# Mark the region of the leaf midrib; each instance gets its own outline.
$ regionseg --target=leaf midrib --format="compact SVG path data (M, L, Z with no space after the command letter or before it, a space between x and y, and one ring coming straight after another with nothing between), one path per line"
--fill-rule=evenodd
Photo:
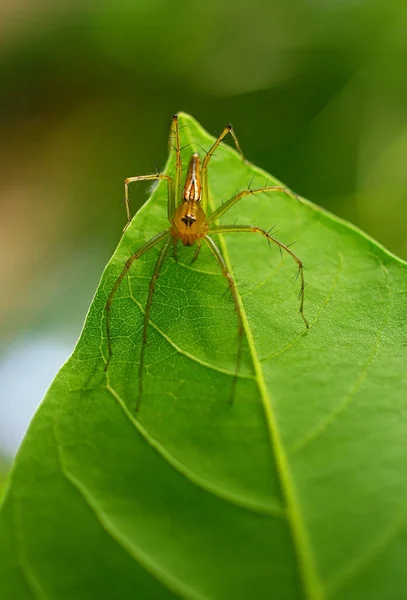
M305 597L309 600L324 600L325 596L320 579L318 575L314 556L302 516L286 453L285 452L278 426L277 419L266 384L261 364L254 339L251 330L238 285L236 283L236 292L242 316L243 325L254 367L255 377L258 387L265 416L271 448L275 459L280 483L287 507L287 517L298 562L298 566L303 584ZM224 236L219 234L219 245L228 268L234 279L233 269ZM191 146L198 150L190 132L189 125L184 129ZM212 212L216 208L214 204L209 183L208 185L208 203ZM232 148L227 147L230 152L235 152ZM188 122L186 115L181 116Z

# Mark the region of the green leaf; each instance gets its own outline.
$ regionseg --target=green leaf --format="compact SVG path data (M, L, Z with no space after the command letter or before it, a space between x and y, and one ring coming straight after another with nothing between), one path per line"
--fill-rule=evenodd
M75 351L56 378L29 428L9 479L0 514L0 597L10 599L85 600L105 598L135 599L301 599L404 599L407 531L406 265L360 232L314 206L279 193L246 197L221 218L221 222L259 225L267 229L277 223L276 236L286 243L296 240L295 251L308 268L305 310L311 326L307 331L298 313L296 266L289 256L283 257L260 236L238 233L216 239L235 277L244 313L245 341L234 403L229 404L237 351L237 316L223 276L207 248L192 265L193 248L181 248L178 263L169 255L158 280L151 313L141 409L135 414L142 329L149 281L159 248L155 248L134 263L112 304L112 360L107 372L103 369L107 358L104 305L125 260L147 239L166 228L166 185L161 182L126 232L104 274ZM211 209L249 185L253 188L276 181L260 169L242 162L234 150L220 147L210 165ZM213 140L191 117L181 114L183 156L208 148ZM166 171L173 172L175 159L171 156Z

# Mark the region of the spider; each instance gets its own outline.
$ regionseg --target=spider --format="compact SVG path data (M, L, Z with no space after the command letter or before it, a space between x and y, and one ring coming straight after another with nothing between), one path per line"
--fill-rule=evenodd
M133 263L154 247L163 241L150 282L144 320L139 368L138 393L136 413L139 409L143 391L143 374L149 319L156 282L165 258L172 243L175 259L178 241L185 246L196 246L192 261L197 259L203 243L207 245L228 282L237 315L238 325L238 340L236 366L232 386L231 402L233 401L241 360L243 328L243 319L235 282L218 247L210 234L253 233L261 235L291 256L297 265L300 279L300 290L299 294L300 306L299 312L307 329L309 325L304 313L304 295L305 287L303 263L288 246L279 241L262 228L249 225L216 225L217 220L244 197L266 192L281 192L296 197L294 193L282 186L268 186L256 189L246 189L236 194L213 212L208 214L208 166L216 150L226 136L231 135L239 153L244 161L243 154L232 125L227 125L220 134L201 162L198 153L193 153L190 159L184 186L180 198L182 171L179 119L177 113L172 120L170 139L175 140L174 148L176 157L175 177L160 173L126 178L125 183L125 204L127 216L126 230L131 220L129 201L129 183L153 180L166 180L168 188L167 214L170 227L154 236L128 258L108 297L105 307L108 355L104 370L107 371L112 355L112 346L110 320L110 314L114 296Z

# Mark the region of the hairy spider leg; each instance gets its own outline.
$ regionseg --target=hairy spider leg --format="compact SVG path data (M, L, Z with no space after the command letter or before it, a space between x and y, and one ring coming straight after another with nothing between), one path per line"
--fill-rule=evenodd
M304 298L305 294L304 267L302 261L285 245L260 228L245 226L223 226L211 227L212 224L225 213L235 204L243 198L247 196L254 195L266 192L280 192L284 193L288 196L297 198L297 196L287 188L282 186L267 186L260 188L243 190L228 200L208 217L207 222L211 232L215 231L221 233L220 228L223 233L238 232L255 232L260 233L266 237L268 241L276 244L281 250L285 250L294 259L298 266L301 284L300 293L300 314L307 328L309 328L308 322L304 314Z
M178 250L177 245L178 241L174 236L173 238L173 258L175 262L178 262Z
M209 196L208 177L208 165L210 161L216 150L220 144L227 134L231 134L235 144L238 151L241 156L242 160L244 160L244 156L237 138L232 125L228 124L223 130L207 153L203 161L201 173L203 195L202 193L202 203L204 212L207 212Z
M127 217L127 222L123 230L123 233L127 229L131 221L131 217L129 201L129 184L134 182L156 180L166 180L168 187L168 202L167 206L168 210L168 219L170 222L175 210L174 183L173 178L165 174L157 173L158 174L145 175L127 178L124 183L125 185L125 202Z
M235 281L228 269L225 261L221 253L216 244L208 234L203 239L220 266L222 273L227 279L234 303L238 319L238 347L235 372L232 385L232 389L230 403L233 403L236 385L240 369L242 349L243 323L243 319L241 309L238 298Z
M175 114L172 119L170 141L170 150L173 149L175 150L176 159L175 174L175 196L174 201L175 205L171 217L172 219L175 209L180 205L180 190L182 175L182 163L180 143L179 126L179 121L178 116L179 115ZM174 139L175 144L171 143Z
M127 218L127 222L123 230L125 232L131 221L131 216L129 200L129 184L135 182L157 180L166 180L168 185L168 194L167 217L171 224L176 208L180 202L180 190L182 175L182 162L180 144L179 128L178 115L173 115L170 131L169 142L170 149L175 149L176 159L175 178L160 173L142 176L131 177L125 179L125 203Z
M296 263L298 267L298 271L300 278L300 307L299 312L307 328L309 328L309 324L304 314L304 297L305 293L304 266L302 262L290 249L290 248L272 236L267 232L259 227L238 225L224 226L221 225L210 228L209 233L226 234L226 233L245 232L258 233L265 237L268 241L273 243L290 255Z
M227 201L221 206L212 213L209 216L207 220L208 225L212 224L226 212L235 204L245 196L253 195L265 192L281 192L291 197L298 197L287 188L282 186L267 186L262 188L254 189L247 189L240 192L231 198Z
M191 262L194 263L198 258L202 245L202 239L198 239L196 243L197 245Z
M138 259L156 245L167 237L170 238L170 231L166 230L158 234L152 238L142 246L131 256L127 260L109 295L105 306L106 320L106 327L108 351L108 357L105 366L105 371L107 371L112 355L112 348L110 330L110 312L113 299L123 279L129 270L134 261Z
M150 280L148 298L144 318L142 343L139 368L139 388L136 406L136 412L138 412L140 405L143 389L143 373L145 354L145 350L147 339L149 319L153 296L155 289L156 282L159 276L162 265L170 244L172 240L171 236L167 233L168 237L159 253L155 266L153 274Z

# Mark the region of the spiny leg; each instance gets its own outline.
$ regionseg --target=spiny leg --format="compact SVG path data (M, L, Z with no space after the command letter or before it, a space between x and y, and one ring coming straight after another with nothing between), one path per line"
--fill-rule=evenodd
M202 244L202 240L201 239L197 239L197 245L191 262L194 263L198 258L201 248Z
M112 348L110 330L110 311L113 299L115 294L134 261L138 259L161 241L167 237L170 238L169 229L155 236L137 250L137 252L127 259L123 269L116 281L109 295L105 306L106 318L106 327L108 351L108 357L105 366L105 371L107 371L112 355Z
M171 215L171 220L176 207L178 207L180 202L180 190L182 175L182 163L180 143L179 126L179 121L178 116L179 115L175 114L172 119L171 130L170 142L170 146L174 149L176 154L176 158L175 189L175 194L173 211ZM172 140L174 140L174 144L173 145Z
M243 319L237 293L235 281L228 269L224 259L220 251L214 241L207 235L204 236L204 241L208 246L221 268L223 274L227 279L232 295L238 319L238 349L237 354L236 367L232 385L232 390L230 402L233 402L237 380L240 368L242 349L243 323Z
M173 179L169 176L161 173L156 173L158 174L145 175L127 178L125 180L125 202L127 217L128 220L123 230L126 231L131 221L131 217L129 201L129 184L135 182L141 181L160 180L166 180L168 185L168 202L167 206L168 210L168 219L170 223L175 209L175 204L174 193L173 189L174 183Z
M173 257L175 262L178 262L178 250L177 245L178 241L174 236L173 241Z
M267 186L262 188L254 189L247 189L240 192L231 198L227 201L221 206L208 216L207 223L209 225L213 223L232 207L235 204L244 197L246 196L258 194L265 192L282 192L289 196L297 198L297 195L287 188L282 186Z
M304 314L304 297L305 293L304 266L301 260L291 251L289 247L281 242L259 227L234 225L228 226L218 226L212 227L209 231L209 233L226 234L224 233L245 232L251 232L258 233L264 236L268 241L273 243L281 249L286 251L294 260L298 266L298 271L300 278L300 309L299 311L304 322L307 328L309 328L309 324Z
M143 334L139 370L139 389L136 407L136 413L139 410L143 388L142 381L143 383L143 371L148 329L149 318L155 286L157 280L166 254L171 241L171 236L169 235L160 252L156 262L153 274L150 281L148 297L144 317Z
M232 136L237 149L243 160L244 160L244 156L237 138L232 125L228 124L224 129L218 137L210 149L207 153L203 161L201 175L203 192L202 203L204 211L207 212L208 199L209 195L208 184L208 164L215 152L217 148L229 132Z

